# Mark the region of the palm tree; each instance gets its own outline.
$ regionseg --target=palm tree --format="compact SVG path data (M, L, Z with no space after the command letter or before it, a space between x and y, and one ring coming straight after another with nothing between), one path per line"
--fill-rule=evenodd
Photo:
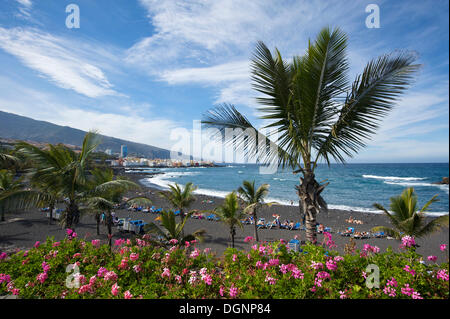
M184 189L181 189L179 185L176 183L173 185L169 185L170 191L168 192L161 192L160 195L164 198L171 204L172 208L180 211L180 219L184 221L185 212L196 199L193 195L193 193L197 188L190 182L184 186Z
M185 235L183 230L186 222L193 213L194 212L190 212L184 216L182 221L180 223L176 223L175 215L173 211L163 211L157 219L161 221L162 228L152 222L144 226L144 230L150 233L154 233L161 236L162 240L167 242L172 239L176 239L182 246L187 241L197 240L203 242L206 231L202 229L196 231L191 234Z
M111 169L107 170L94 169L92 172L92 177L88 183L90 189L85 193L83 202L87 203L87 207L83 210L96 213L97 229L97 234L99 235L100 212L106 212L106 224L108 231L109 246L111 247L112 241L112 231L113 221L111 212L116 204L120 203L123 194L127 191L140 188L138 184L128 180L120 178L114 178L114 174ZM128 201L137 200L133 198Z
M226 196L224 201L222 205L215 209L215 213L220 219L224 223L229 226L232 246L234 249L234 239L236 232L236 224L241 228L243 228L241 220L245 216L244 212L240 210L238 199L236 192L232 192Z
M309 42L306 52L303 56L295 56L290 63L283 59L277 48L273 55L263 42L258 42L251 64L253 88L264 95L256 100L263 106L258 109L262 114L260 119L270 122L262 128L270 131L267 135L262 134L232 104L222 104L206 113L202 121L204 126L219 129L218 136L222 142L224 132L226 142L234 145L237 150L244 150L263 164L273 164L282 168L289 167L295 173L301 172L300 183L296 187L300 202L306 216L306 239L311 242L316 243L316 216L321 208L327 210L327 205L321 194L328 183L319 184L315 177L315 170L320 160L330 164L331 158L340 163L345 163L345 157L351 157L366 145L366 141L375 132L384 116L394 107L396 101L411 84L414 74L420 66L414 63L416 56L408 51L399 51L372 59L351 84L348 80L349 67L346 53L347 35L338 29L323 28L314 42ZM230 128L234 130L233 134L226 134ZM274 142L269 137L274 139L275 135L279 136Z
M23 186L20 179L16 180L14 179L14 175L11 171L5 170L0 170L0 201L1 221L5 221L6 203L7 200L13 198L11 197L19 192L19 191L23 190Z
M24 142L18 143L18 151L25 155L32 161L33 165L29 173L32 180L39 180L48 185L52 185L62 197L66 199L66 212L64 221L65 227L73 229L78 222L80 217L79 205L87 189L87 183L89 172L87 168L90 155L97 148L100 143L100 137L94 132L88 132L84 138L82 148L80 154L63 145L48 145L48 150L42 150L34 146Z
M269 184L263 184L256 189L255 186L255 181L251 182L249 181L243 181L243 186L239 187L238 190L239 198L244 202L246 206L243 213L248 213L253 216L254 220L254 232L256 241L260 241L259 240L257 229L257 210L264 205L268 205L269 206L274 203L264 203L264 197L266 197L269 191Z
M425 212L427 212L430 205L438 200L437 195L432 197L418 212L417 197L413 188L408 188L403 191L401 195L390 198L390 212L381 205L375 202L374 207L384 212L388 217L394 228L391 228L382 226L374 227L371 231L384 231L390 236L400 239L404 235L419 237L425 236L437 231L449 224L449 216L446 215L435 218L426 224Z

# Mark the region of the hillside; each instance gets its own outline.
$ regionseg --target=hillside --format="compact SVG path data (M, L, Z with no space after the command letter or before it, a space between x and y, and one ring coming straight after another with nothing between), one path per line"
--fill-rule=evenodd
M13 139L55 144L60 143L69 144L77 146L81 146L84 137L87 132L80 130L65 126L60 126L44 121L40 121L10 113L0 111L0 138ZM119 153L121 145L127 145L129 155L141 156L148 158L169 158L171 153L167 150L144 144L132 142L102 135L102 142L99 148L100 152L110 148L113 153Z

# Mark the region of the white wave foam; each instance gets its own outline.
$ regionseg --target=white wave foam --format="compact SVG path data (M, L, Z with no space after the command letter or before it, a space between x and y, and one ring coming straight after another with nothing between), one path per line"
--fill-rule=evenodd
M164 189L168 189L168 185L175 183L167 179L173 176L198 175L193 172L166 172L168 173L156 175L150 178L146 178L141 181L145 184L151 184L156 185ZM362 212L367 213L382 214L381 211L371 208L347 206L348 205L338 205L330 204L327 206L331 209L349 211ZM195 192L197 194L214 197L223 198L232 191L224 191L209 189L198 188ZM385 183L389 184L405 186L405 184L418 186L418 184L426 186L437 186L447 191L448 194L449 186L447 185L443 185L427 183L411 183L393 182L385 181ZM267 198L265 202L276 202L281 205L291 206L291 202L292 201L273 197L274 198ZM427 216L435 217L449 214L449 212L434 212L430 211L425 214ZM298 206L298 199L293 200L293 206ZM185 185L179 185L183 187Z
M386 176L368 175L362 175L363 178L368 178L385 180L392 181L411 181L420 180L424 180L427 178L413 177L404 177L390 176Z
M410 182L396 182L384 181L385 184L394 185L405 187L437 187L446 192L449 193L449 185L436 184L430 183Z

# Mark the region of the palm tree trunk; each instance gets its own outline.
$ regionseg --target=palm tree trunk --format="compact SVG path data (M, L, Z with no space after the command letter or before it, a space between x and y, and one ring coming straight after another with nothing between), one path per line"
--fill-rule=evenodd
M100 214L98 211L95 216L96 221L96 225L97 235L100 235Z
M108 231L108 242L110 249L112 245L112 223L113 225L111 212L109 209L107 212L106 222Z
M232 248L236 247L235 246L234 243L235 229L233 225L230 230L231 239L232 243Z
M49 206L49 219L48 224L51 225L52 223L53 216L53 212L55 204L52 201Z
M1 209L1 221L5 221L5 211L3 207Z
M320 185L315 179L314 173L306 171L304 174L304 178L300 178L300 185L296 186L301 204L302 208L301 209L305 215L306 236L306 240L311 243L316 244L317 240L316 227L316 216L320 209L320 194L326 186L324 185Z
M254 223L254 233L256 242L259 242L259 239L257 229L257 219L256 208L253 213Z
M182 208L179 209L180 212L181 224L184 220L184 212ZM184 226L181 230L181 236L182 238L186 237L184 235Z

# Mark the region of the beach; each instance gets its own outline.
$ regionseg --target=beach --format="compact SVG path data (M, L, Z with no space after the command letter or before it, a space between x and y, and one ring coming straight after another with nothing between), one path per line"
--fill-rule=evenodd
M57 240L62 240L67 235L56 220L50 226L44 212L35 209L29 211L16 213L7 215L7 221L0 223L0 251L12 251L16 249L27 249L33 246L36 241L45 242L47 237L53 237ZM354 227L356 231L367 231L376 226L391 226L386 216L379 214L331 209L326 213L317 214L317 222L332 229L331 234L337 246L335 250L343 254L345 245L350 242L350 237L343 237L336 232L342 231L349 227ZM228 227L220 222L190 218L185 225L185 234L200 229L206 230L205 241L196 245L201 249L210 248L217 256L221 256L225 249L231 245ZM427 237L415 239L419 246L416 251L424 257L424 261L428 263L427 256L433 255L438 257L438 262L445 262L447 257L439 248L441 244L449 244L449 233L448 228L444 228L441 232L435 233ZM272 214L280 214L280 221L289 220L296 222L300 221L299 206L279 205L259 209L258 216L266 219L266 223L273 220ZM94 216L84 215L76 228L77 236L88 240L99 239L107 243L107 226L101 225L101 235L96 235L96 224ZM274 242L281 239L288 241L296 236L300 241L305 241L305 230L291 230L272 228L272 229L258 229L260 241ZM354 239L357 249L362 249L363 245L367 243L373 246L378 246L383 253L389 246L395 251L400 251L400 241L386 238L371 238L367 239ZM196 200L192 205L190 210L211 211L222 203L223 198L195 194ZM142 191L130 193L126 197L141 195L149 197L157 208L170 209L169 203L159 196L160 189L144 186L142 183ZM235 248L245 250L250 249L251 245L243 240L248 236L254 236L254 225L243 225L243 229L237 228L235 239ZM129 211L125 209L115 211L117 218L123 218L140 219L147 223L155 221L157 214ZM113 231L113 239L134 237L136 235L126 232L120 232L114 226ZM131 179L138 182L150 175L132 174L125 174ZM363 221L362 225L345 222L350 217ZM322 243L323 235L318 234L318 244Z

